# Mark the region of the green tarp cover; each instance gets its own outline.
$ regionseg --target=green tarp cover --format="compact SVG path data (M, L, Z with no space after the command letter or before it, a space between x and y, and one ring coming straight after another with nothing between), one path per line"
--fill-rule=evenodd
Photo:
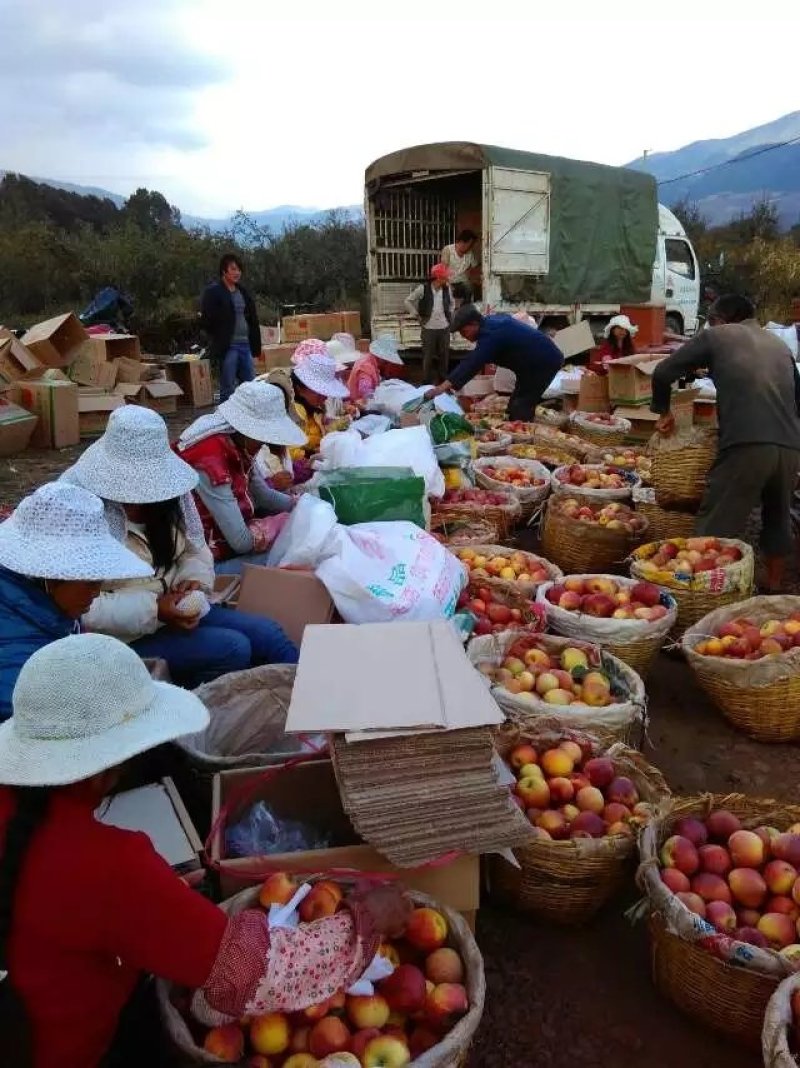
M366 183L370 194L379 189L382 178L415 172L484 169L493 166L548 173L551 177L549 271L547 277L503 276L504 299L554 304L589 303L642 303L650 300L658 221L657 184L652 176L627 169L491 146L454 142L408 148L376 161L366 171Z

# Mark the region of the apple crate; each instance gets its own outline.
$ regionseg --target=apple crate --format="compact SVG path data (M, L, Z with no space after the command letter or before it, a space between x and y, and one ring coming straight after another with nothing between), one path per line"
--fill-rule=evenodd
M586 922L632 881L635 869L636 839L632 832L593 838L569 838L562 840L536 839L528 845L513 850L519 869L498 855L489 858L490 891L502 902L560 924L573 925ZM613 762L615 774L632 779L641 800L651 806L654 813L670 802L670 791L661 773L645 761L641 754L614 740L612 734L600 730L588 732L566 730L543 721L540 726L526 727L511 725L497 729L494 746L505 760L518 745L528 742L540 753L568 739L574 741L593 757L606 756Z
M720 608L705 616L687 630L682 639L682 649L699 683L726 719L750 737L760 742L788 742L800 739L800 647L796 646L779 654L768 655L757 660L701 654L697 650L700 643L717 634L722 626L739 618L752 620L759 627L771 620L781 620L800 612L800 596L759 596Z
M644 827L639 841L640 865L637 880L647 896L652 969L655 985L680 1011L752 1048L761 1049L761 1033L768 1002L780 982L795 970L791 962L776 951L765 949L720 935L712 926L690 911L660 879L659 853L677 820L691 815L704 820L713 810L722 809L732 812L746 829L766 825L784 829L800 821L800 806L738 794L726 795L706 794L698 797L677 799L667 814Z
M467 1060L469 1049L479 1026L483 1012L486 992L483 959L471 931L461 916L417 891L410 891L409 895L416 906L434 908L444 915L448 924L448 945L459 953L465 966L464 982L469 1000L469 1010L443 1038L438 1044L417 1057L409 1064L409 1068L463 1068ZM165 980L157 980L156 989L161 1015L172 1044L188 1064L221 1064L217 1057L204 1051L195 1038L196 1026L191 1028L179 1009L178 1004L185 1004L191 993ZM220 908L231 916L250 908L260 908L258 900L259 888L245 890L221 903Z
M789 1039L790 1032L797 1034L795 1017L793 1009L793 998L800 989L800 974L796 974L783 980L778 986L768 1002L761 1036L764 1068L797 1068L798 1063L790 1048Z
M671 636L678 640L686 630L712 611L744 600L752 595L754 578L754 554L751 546L737 539L718 538L723 548L736 546L742 553L741 559L727 566L690 575L682 575L653 566L650 561L666 541L682 549L690 539L673 537L661 542L651 542L640 546L631 553L630 572L632 577L651 582L662 587L675 597L679 615Z
M649 529L646 517L636 516L637 529L611 529L605 524L582 522L564 511L569 499L565 494L551 498L545 506L541 529L541 541L543 554L560 567L564 573L603 573L624 569L631 552L649 536ZM587 499L581 503L596 515L604 505L600 502L591 502Z
M583 638L601 645L644 677L647 673L677 618L677 607L674 597L665 591L659 589L659 603L667 612L659 620L616 619L563 608L548 601L548 593L557 584L557 580L540 586L537 592L537 601L545 606L549 627L557 633L569 637ZM631 590L638 584L638 580L613 575L580 574L567 576L567 579L592 580L604 585L612 584L618 589Z

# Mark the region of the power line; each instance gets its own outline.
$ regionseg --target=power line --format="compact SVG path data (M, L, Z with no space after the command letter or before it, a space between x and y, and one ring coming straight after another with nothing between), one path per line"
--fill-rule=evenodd
M743 162L769 152L800 142L799 136L777 144L765 146L744 156L738 156L704 168L668 179L659 181L658 185L665 185L708 173L730 165Z

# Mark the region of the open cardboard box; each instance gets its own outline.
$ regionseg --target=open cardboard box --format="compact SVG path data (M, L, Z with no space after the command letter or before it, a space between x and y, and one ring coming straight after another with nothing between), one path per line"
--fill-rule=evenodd
M403 883L462 913L473 928L475 915L479 905L479 857L470 855L460 857L447 864L436 868L399 869L373 848L359 839L343 809L332 765L328 760L314 760L288 767L277 773L275 768L241 769L219 772L214 776L212 792L212 826L216 826L224 805L233 804L225 822L233 824L258 800L266 801L276 816L303 822L334 835L343 844L328 848L241 858L225 858L219 835L212 841L209 856L212 861L219 864L222 895L225 899L241 889L262 882L271 871L321 873L339 869L349 869L359 872L384 872L399 875Z
M335 606L326 588L318 578L310 571L275 568L244 564L237 606L240 610L271 618L280 624L288 636L295 644L300 645L306 625L328 623L334 620Z
M116 408L124 406L125 402L123 398L113 393L108 393L98 389L82 388L78 394L79 431L81 438L100 436L105 432L110 415Z
M9 383L26 379L37 378L44 372L45 368L39 359L19 341L15 335L4 327L0 327L0 376Z
M648 405L652 397L652 374L663 356L651 353L641 353L613 360L608 365L609 398L612 404L629 406Z
M204 359L173 362L166 365L166 373L169 380L174 381L183 390L183 400L178 403L186 404L195 408L212 406L214 399L210 360Z
M80 439L79 428L78 387L73 383L61 377L18 382L22 406L37 416L38 421L31 438L31 446L41 448L63 448L79 444Z
M17 454L25 450L28 445L37 423L37 416L14 403L6 397L0 395L0 456L9 456Z
M170 414L177 411L177 398L184 393L176 383L171 381L149 381L142 383L133 383L119 382L115 388L115 393L129 403L136 403L162 414Z
M59 368L69 366L77 356L80 349L90 336L74 313L70 312L37 324L29 329L22 338L22 343L29 348L40 361L48 367Z

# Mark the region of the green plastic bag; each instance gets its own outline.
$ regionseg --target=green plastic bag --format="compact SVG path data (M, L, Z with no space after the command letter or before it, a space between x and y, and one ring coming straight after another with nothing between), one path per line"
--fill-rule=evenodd
M394 521L401 520L410 521L425 530L425 479L414 474L413 469L400 467L372 468L345 468L325 474L320 481L318 488L320 498L331 504L340 523L350 525L367 522Z
M428 428L434 445L441 445L452 442L454 439L471 440L474 435L474 429L469 421L459 414L434 412L428 422Z

